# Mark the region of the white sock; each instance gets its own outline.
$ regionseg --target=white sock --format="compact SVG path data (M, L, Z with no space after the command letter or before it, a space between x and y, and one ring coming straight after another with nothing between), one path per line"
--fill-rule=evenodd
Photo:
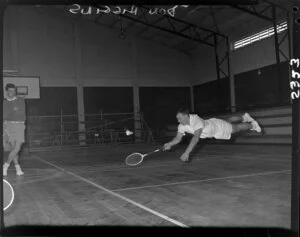
M3 166L4 167L8 168L10 165L9 163L5 162Z
M242 121L243 123L248 122L245 117L245 113L243 116L242 114Z
M3 165L3 176L7 176L7 171L10 165L10 163L9 165L6 161Z

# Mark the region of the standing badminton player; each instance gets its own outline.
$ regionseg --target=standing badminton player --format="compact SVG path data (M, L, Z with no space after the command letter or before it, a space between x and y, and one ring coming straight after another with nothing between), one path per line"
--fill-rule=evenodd
M163 149L168 151L173 146L179 143L186 132L194 135L190 142L188 146L180 158L182 162L187 162L189 158L191 152L200 139L211 138L227 140L231 139L231 135L238 132L247 131L252 130L261 133L261 129L258 123L247 113L241 116L237 116L231 117L226 120L221 119L213 118L206 120L202 119L196 114L190 114L187 109L182 109L177 111L176 117L179 123L178 128L177 135L168 143L164 144Z
M3 175L5 176L7 175L7 171L12 161L14 162L15 167L17 175L22 175L24 174L19 164L19 157L18 155L22 145L25 140L25 128L26 112L25 103L24 99L17 96L16 93L16 87L13 83L8 83L5 88L7 93L7 99L4 99L3 104L3 131L8 136L5 136L11 146L7 160L3 165Z

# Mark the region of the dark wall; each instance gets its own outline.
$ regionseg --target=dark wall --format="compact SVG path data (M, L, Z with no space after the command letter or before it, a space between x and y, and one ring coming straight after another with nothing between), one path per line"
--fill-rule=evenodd
M84 87L84 98L85 114L88 116L85 116L86 128L90 129L103 127L106 124L110 124L108 128L115 129L122 129L126 127L132 129L134 125L133 115L115 115L93 116L89 116L92 114L98 114L102 113L106 114L119 113L134 113L133 102L133 87ZM132 119L128 118L132 117Z
M235 88L236 102L237 110L241 110L255 108L261 108L267 106L285 105L289 103L289 70L287 61L280 64L280 74L277 68L276 64L261 68L259 74L259 70L257 69L235 75Z
M99 113L101 109L106 113L111 112L133 112L133 89L130 87L84 87L84 100L85 112L86 114ZM40 87L40 99L30 99L26 100L27 106L28 115L60 115L62 110L64 115L77 115L77 87Z
M34 133L37 134L47 133L56 131L57 132L61 131L62 128L60 123L61 119L60 115L77 115L77 87L40 87L40 99L26 99L27 113L27 133L30 134ZM63 121L65 130L75 130L78 128L76 116L67 116L69 117L64 117ZM31 137L33 139L40 139L39 135ZM31 117L29 116L42 116L40 117Z
M281 62L278 72L276 64L261 68L245 72L234 75L236 111L251 109L255 109L273 106L289 105L290 94L289 83L289 67L288 62ZM195 107L195 111L201 115L210 114L218 114L230 112L230 83L228 78L224 78L219 81L220 85L217 80L194 86Z
M84 87L84 98L85 114L99 114L102 109L102 113L128 113L133 112L133 87Z
M190 87L140 87L140 104L141 112L143 112L145 119L149 126L153 129L165 129L167 125L172 124L177 124L176 117L176 111L182 107L186 107L190 108L191 103L190 98Z
M27 116L33 116L40 115L38 116L49 115L60 115L62 111L66 115L73 115L77 114L77 87L40 87L40 99L26 99L27 111Z
M195 86L194 87L194 96L195 112L199 114L203 115L207 114L222 113L226 112L230 110L230 83L228 78L224 78L219 80L215 80L210 82Z

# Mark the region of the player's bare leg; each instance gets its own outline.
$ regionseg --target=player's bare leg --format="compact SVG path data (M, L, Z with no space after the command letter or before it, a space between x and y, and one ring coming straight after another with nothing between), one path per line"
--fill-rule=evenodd
M230 123L243 122L243 118L240 116L233 116L225 120L228 121Z
M4 163L3 168L3 175L6 176L7 174L7 170L9 167L12 161L14 162L16 170L16 174L19 175L23 175L24 173L21 168L18 162L19 158L18 154L21 148L22 143L18 141L14 141L12 144L13 148L9 154L8 157L7 161Z
M248 123L232 124L232 131L233 135L235 133L246 131L253 130L259 133L261 132L261 129L256 121L254 122Z
M262 131L257 121L252 118L248 113L246 113L241 116L234 116L227 119L228 122L233 123L240 122L240 124L238 124L235 126L234 126L235 124L232 124L234 128L233 129L235 132L232 133L244 131L251 130L255 131L259 133ZM251 125L250 127L249 129L249 125Z

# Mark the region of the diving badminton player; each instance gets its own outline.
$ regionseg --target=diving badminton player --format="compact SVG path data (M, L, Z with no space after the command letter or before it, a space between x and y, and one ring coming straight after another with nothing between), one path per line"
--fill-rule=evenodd
M261 129L258 123L247 113L241 116L237 116L231 117L226 120L221 119L213 118L206 120L202 119L196 114L190 114L188 109L181 109L177 111L176 117L179 123L176 137L175 137L168 143L164 144L163 149L168 151L173 146L181 142L183 136L187 133L194 134L188 146L180 158L181 161L186 162L188 161L191 152L195 146L198 142L200 138L213 138L217 139L230 140L232 134L240 132L252 130L258 133L261 133Z

